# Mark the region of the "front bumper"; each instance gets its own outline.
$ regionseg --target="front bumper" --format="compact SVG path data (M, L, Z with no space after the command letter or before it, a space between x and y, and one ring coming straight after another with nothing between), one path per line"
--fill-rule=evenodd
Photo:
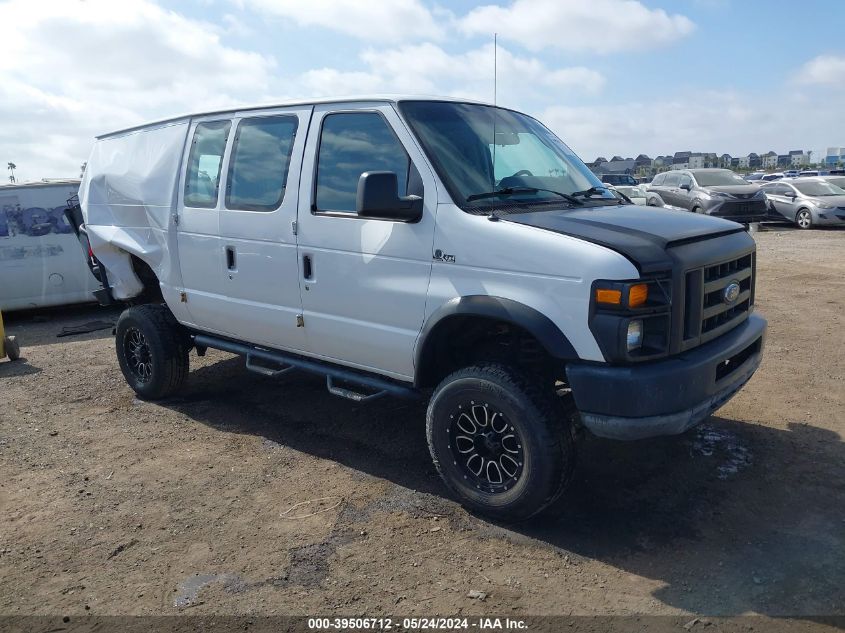
M814 221L817 225L834 226L840 226L845 225L845 208L838 207L830 209L827 209L819 207L814 207L812 211Z
M729 332L708 343L672 358L638 365L616 366L589 364L570 364L566 369L568 380L583 424L597 436L622 440L631 440L663 435L679 434L701 422L730 399L751 377L761 362L767 321L752 313L747 320Z
M710 215L742 223L747 223L764 221L768 215L768 208L765 199L732 199L714 198L705 204L705 212Z

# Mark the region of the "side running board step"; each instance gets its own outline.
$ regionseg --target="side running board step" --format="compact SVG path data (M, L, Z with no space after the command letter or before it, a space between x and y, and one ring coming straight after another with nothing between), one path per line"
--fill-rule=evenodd
M237 354L245 357L247 369L269 377L277 377L297 369L320 375L326 376L328 389L331 394L359 402L368 402L386 395L410 398L419 397L419 392L411 387L376 376L370 375L273 350L236 342L204 334L193 335L194 345L198 348L212 348ZM374 392L367 394L337 386L334 381L339 381L363 387Z
M326 376L328 392L334 395L358 402L362 403L371 401L387 395L387 390L381 390L371 394L363 394L341 387L335 386L331 374Z

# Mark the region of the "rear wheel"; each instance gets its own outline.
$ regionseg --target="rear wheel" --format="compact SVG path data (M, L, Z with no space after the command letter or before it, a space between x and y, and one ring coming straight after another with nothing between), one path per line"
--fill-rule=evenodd
M799 228L804 229L808 229L812 228L813 224L813 220L811 212L807 208L803 208L798 211L796 218L796 223Z
M692 212L698 214L703 214L704 212L702 208L702 207L696 205L692 208Z
M129 308L122 313L116 326L116 351L122 372L127 382L139 397L152 400L164 398L176 392L185 381L189 366L188 353L190 345L186 334L165 305L142 305Z
M543 391L517 369L498 363L484 363L457 371L446 378L436 389L429 404L427 415L427 439L435 466L446 484L468 508L499 519L524 520L537 514L555 501L563 492L571 476L575 461L575 447L568 421L552 390Z

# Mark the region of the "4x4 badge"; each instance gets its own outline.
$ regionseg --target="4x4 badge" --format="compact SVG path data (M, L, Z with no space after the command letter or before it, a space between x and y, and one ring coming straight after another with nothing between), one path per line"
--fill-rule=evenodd
M434 253L433 257L435 261L440 261L448 263L454 263L456 260L454 255L444 253L438 248Z

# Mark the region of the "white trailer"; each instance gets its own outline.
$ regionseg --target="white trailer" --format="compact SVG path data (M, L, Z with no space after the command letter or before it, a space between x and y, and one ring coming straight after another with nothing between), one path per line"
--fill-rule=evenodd
M89 269L84 252L64 214L68 198L77 194L80 180L60 180L7 185L0 186L0 310L7 311L94 301L93 293L101 287Z

